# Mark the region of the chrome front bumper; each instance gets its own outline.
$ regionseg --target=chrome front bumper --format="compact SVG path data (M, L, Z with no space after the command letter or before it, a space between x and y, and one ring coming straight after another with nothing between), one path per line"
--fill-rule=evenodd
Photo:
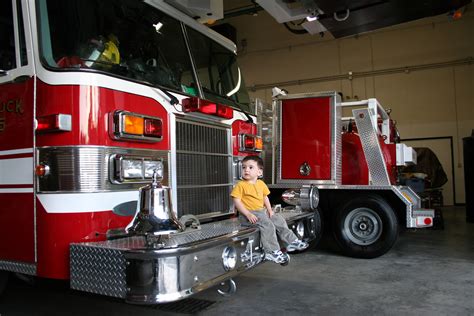
M77 290L110 296L122 298L131 303L144 304L152 304L169 302L179 300L227 280L259 264L263 259L263 252L260 246L260 236L257 228L241 227L237 219L230 219L220 222L201 225L201 230L178 234L169 240L171 245L158 249L147 247L144 237L130 237L101 242L73 244L70 246L71 288ZM223 257L225 249L233 248L236 259L235 267L225 269L223 262Z
M263 250L260 245L260 233L258 228L241 226L237 218L225 220L201 225L201 229L172 235L169 239L162 241L157 248L147 246L145 238L140 236L129 237L100 242L70 244L70 285L72 289L124 299L128 302L138 304L155 304L176 301L182 299L230 279L262 262L264 257ZM302 221L310 228L313 223L313 213L303 212L281 212L289 225ZM225 257L232 253L231 263L235 258L235 265L225 264ZM313 239L311 234L304 239Z

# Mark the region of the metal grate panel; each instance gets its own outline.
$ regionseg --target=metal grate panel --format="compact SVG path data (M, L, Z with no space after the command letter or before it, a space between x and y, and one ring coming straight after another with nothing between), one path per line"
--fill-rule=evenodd
M230 142L230 130L224 127L186 121L176 121L176 145L177 149L176 162L177 188L177 204L178 216L185 214L201 215L221 213L223 214L232 212L231 205L230 192L232 185L232 156Z
M176 125L176 133L177 141L176 139L177 151L186 151L204 153L224 154L228 154L228 147L227 130L223 128L189 122L178 121Z
M138 249L147 248L144 236L134 236L132 237L122 238L108 241L74 244L71 247L71 259L74 264L84 264L92 260L92 258L99 258L106 257L109 259L103 261L104 266L117 263L122 264L123 257L115 251L124 251L132 249ZM248 227L241 226L237 218L233 218L225 220L201 225L201 229L192 231L187 231L183 233L171 234L168 238L164 238L160 241L164 244L164 248L173 248L179 246L183 246L190 243L197 242L249 229ZM122 267L112 274L120 277ZM90 271L84 274L87 277L95 272ZM103 252L99 249L110 249L110 251ZM81 274L81 268L74 268ZM91 249L96 248L100 250ZM85 251L83 248L87 248Z
M364 154L366 158L369 171L373 185L390 185L390 182L383 155L378 140L377 133L372 124L368 109L355 109L353 113L358 131L360 136Z
M126 294L126 289L125 268L126 262L121 251L112 248L90 247L79 244L75 244L70 246L70 255L71 265L70 263L71 274L70 285L72 289L115 297L125 298Z
M0 261L0 270L4 270L7 271L20 273L30 275L36 275L37 271L36 270L36 264L30 263L19 262L11 261Z
M204 299L187 298L181 301L163 304L152 306L151 307L160 311L180 313L181 314L187 314L192 315L202 311L206 309L215 303L215 301L204 300Z
M178 188L177 192L178 196L178 208L181 213L180 215L185 214L201 215L213 212L217 212L230 211L231 198L230 195L230 186L225 186L223 187L185 188Z
M179 186L192 185L203 185L226 184L230 182L228 172L227 172L229 160L227 156L214 156L190 154L183 153L177 156L177 170L179 177Z

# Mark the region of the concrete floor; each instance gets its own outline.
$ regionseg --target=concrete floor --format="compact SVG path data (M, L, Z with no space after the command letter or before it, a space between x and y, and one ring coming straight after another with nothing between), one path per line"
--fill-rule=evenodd
M474 315L474 224L465 223L465 209L461 207L443 208L445 229L412 231L403 233L395 246L388 254L376 259L367 260L347 258L327 250L316 250L293 256L290 265L285 267L269 263L264 264L235 279L237 286L237 293L230 297L221 297L214 288L198 294L195 298L215 302L198 314L203 315L309 315L366 315L389 314L412 315ZM178 315L155 307L129 305L118 300L71 291L59 285L33 287L17 281L10 283L7 292L0 300L0 315Z

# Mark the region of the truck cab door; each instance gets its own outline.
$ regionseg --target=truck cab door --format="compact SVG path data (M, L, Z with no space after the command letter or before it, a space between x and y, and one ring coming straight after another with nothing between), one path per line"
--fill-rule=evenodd
M0 222L2 226L0 233L0 268L4 267L8 270L19 272L25 272L25 268L34 267L35 260L34 223L34 90L35 81L32 44L26 0L5 0L0 2Z

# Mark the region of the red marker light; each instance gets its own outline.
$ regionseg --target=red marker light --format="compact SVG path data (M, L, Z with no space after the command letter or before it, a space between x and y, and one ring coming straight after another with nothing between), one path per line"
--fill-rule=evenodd
M253 137L246 135L244 135L244 145L245 149L254 149L255 145L255 141Z
M427 225L431 225L432 223L432 219L429 217L428 217L424 219L424 224Z
M190 112L198 112L202 113L221 117L227 119L233 119L233 110L231 107L224 105L205 100L195 97L191 97L189 98L183 99L181 103L183 108L183 111L187 113Z
M158 119L145 118L144 123L145 124L144 131L144 135L147 136L161 138L162 136L162 121Z
M54 114L38 117L37 118L37 125L36 130L38 133L47 132L53 132L72 131L72 119L71 115L67 114Z
M200 99L196 97L191 97L189 98L183 99L181 103L182 103L183 111L187 113L188 112L193 112L197 111L199 107L199 103Z
M52 130L56 128L57 128L56 120L56 116L54 115L50 115L48 116L40 117L37 119L38 123L37 128L38 131L43 131Z
M233 110L231 107L219 104L217 107L217 116L222 117L228 119L232 119L233 117Z
M201 113L215 115L217 114L217 104L204 101L203 100L200 104L199 110Z

